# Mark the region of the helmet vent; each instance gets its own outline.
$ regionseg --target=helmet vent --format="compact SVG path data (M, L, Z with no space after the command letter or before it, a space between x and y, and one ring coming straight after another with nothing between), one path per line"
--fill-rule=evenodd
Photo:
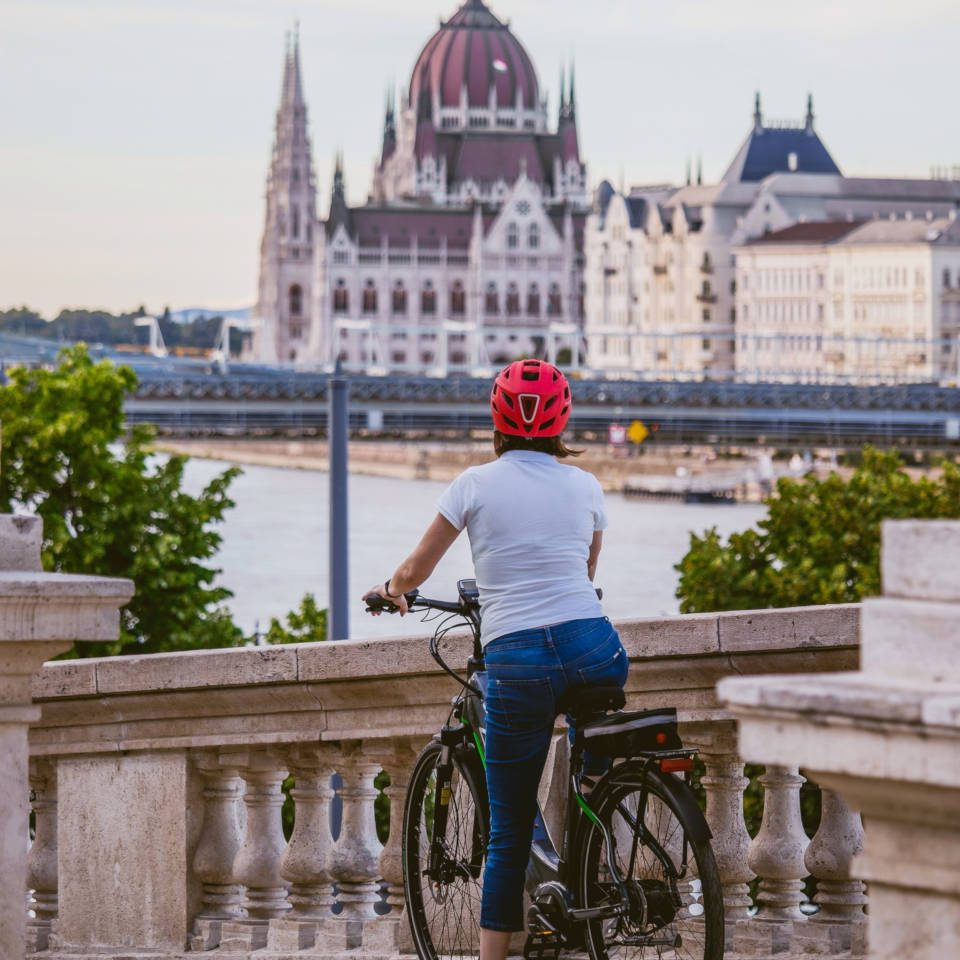
M513 399L506 391L501 391L501 395L503 400L510 409L514 409L514 404Z
M515 430L519 430L518 424L513 420L505 415L501 414L503 420L511 429Z
M558 399L555 394L547 399L544 405L544 413L546 413L550 408Z
M545 431L546 430L551 429L557 419L555 417L549 419L541 424L541 430Z
M533 423L538 413L541 399L540 395L534 394L519 394L518 398L520 406L520 410L522 418L525 424L529 425Z

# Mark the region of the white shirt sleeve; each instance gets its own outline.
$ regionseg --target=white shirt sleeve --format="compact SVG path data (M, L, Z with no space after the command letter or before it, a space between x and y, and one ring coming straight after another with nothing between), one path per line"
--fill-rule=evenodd
M594 476L590 475L592 482L592 509L594 524L594 531L601 531L606 529L608 525L608 519L604 503L604 496L602 488L597 480Z
M462 473L451 483L438 500L437 505L438 512L458 530L463 530L466 525L471 504L471 497L472 485L469 480L469 470Z

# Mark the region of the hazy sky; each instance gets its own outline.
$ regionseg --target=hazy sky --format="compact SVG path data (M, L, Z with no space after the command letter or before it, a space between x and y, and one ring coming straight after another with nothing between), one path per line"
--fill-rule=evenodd
M51 316L65 305L113 309L248 305L254 300L266 173L280 82L285 30L299 17L304 75L322 209L326 208L333 152L345 150L349 193L356 202L365 198L381 131L384 90L389 83L406 84L416 55L454 0L0 0L0 308L24 302ZM955 0L726 0L490 0L532 54L554 111L561 62L575 55L582 148L593 184L603 177L629 183L681 179L688 156L702 154L705 180L718 179L749 129L754 90L761 89L768 119L801 119L808 90L814 92L818 129L844 173L927 176L931 166L960 164L956 77L960 6Z

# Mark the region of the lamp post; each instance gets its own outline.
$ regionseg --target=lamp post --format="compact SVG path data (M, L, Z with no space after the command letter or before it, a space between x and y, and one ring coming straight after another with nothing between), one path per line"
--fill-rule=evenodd
M330 614L328 620L328 635L331 640L346 639L349 635L348 592L349 581L348 574L349 551L348 546L348 416L349 384L338 361L329 381L328 433L330 476L329 517L329 584Z

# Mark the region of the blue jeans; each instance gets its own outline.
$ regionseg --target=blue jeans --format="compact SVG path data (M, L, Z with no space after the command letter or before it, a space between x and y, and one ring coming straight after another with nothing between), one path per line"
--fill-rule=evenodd
M523 885L531 846L539 783L551 741L559 698L571 687L606 685L624 686L629 662L618 635L607 617L570 621L549 627L524 630L492 640L484 650L489 685L485 702L487 776L491 821L482 897L480 925L485 929L516 932L523 929Z

